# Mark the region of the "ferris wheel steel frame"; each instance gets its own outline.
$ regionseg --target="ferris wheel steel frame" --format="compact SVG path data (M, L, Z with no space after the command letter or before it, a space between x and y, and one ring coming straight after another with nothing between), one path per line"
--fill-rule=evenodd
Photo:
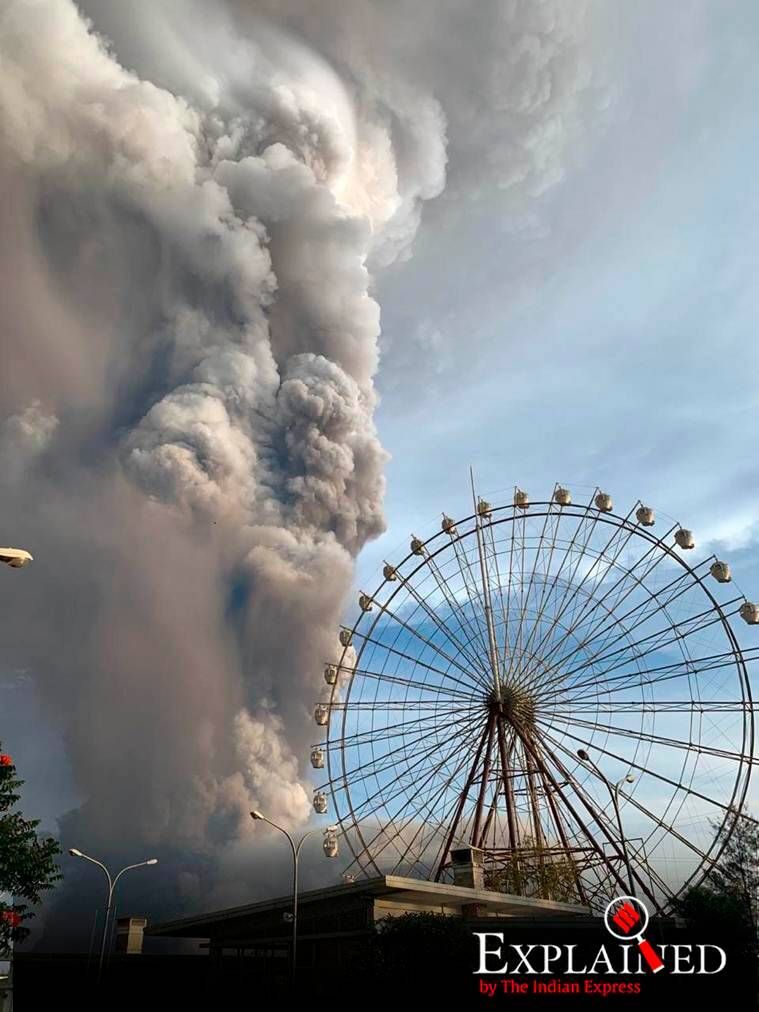
M626 515L594 507L593 495L588 506L545 501L497 506L475 499L475 510L456 522L444 516L442 529L425 540L412 539L412 548L397 565L385 564L384 578L372 595L361 595L361 610L352 627L343 627L343 648L329 696L326 735L327 781L320 786L339 799L336 819L353 855L353 864L367 874L380 874L388 845L403 847L394 867L420 869L410 858L428 845L425 829L432 822L430 876L441 879L456 845L481 850L492 865L509 871L511 891L521 893L520 870L531 860L541 882L553 861L564 860L581 903L590 903L611 881L625 893L626 844L594 794L582 786L594 782L593 769L577 767L577 752L591 741L594 754L675 790L661 813L652 812L629 790L621 793L624 803L656 827L693 854L694 867L677 890L639 853L630 871L635 889L659 911L718 862L745 803L754 756L754 709L747 663L757 658L757 648L742 649L729 620L747 603L742 593L720 602L707 584L712 555L691 566L671 542L677 523L658 536L635 518L639 500ZM721 829L704 850L674 824L687 801L694 797L722 813ZM672 737L608 722L618 713L689 714L689 737ZM737 763L729 797L719 800L694 783L700 757ZM743 714L739 747L731 750L700 741L704 714ZM727 669L734 675L740 699L699 699L699 676ZM693 659L688 639L716 627L727 648ZM386 828L381 815L397 797L409 807L408 781L412 780L420 806ZM669 614L679 599L697 590L703 593L704 608L676 623ZM651 769L645 759L655 747L683 753L680 769ZM655 685L687 681L691 698L645 699ZM526 574L527 526L543 520L530 570ZM597 599L585 582L600 563L605 568L598 585L611 576L613 581ZM674 577L662 586L647 582L665 559L672 563ZM395 671L371 670L375 649L394 659ZM367 748L370 758L355 770L346 755L351 748ZM375 729L370 718L379 707L399 720ZM454 556L461 585L451 587L443 568ZM638 688L640 699L618 703L603 697ZM631 568L624 568L624 554L633 542L642 548ZM663 615L663 627L636 639L636 631ZM433 724L443 713L448 735L442 744ZM414 729L420 749L412 758L406 736ZM673 650L678 659L649 666L665 650ZM407 695L377 701L382 686ZM427 594L413 584L421 575L435 584ZM376 682L374 701L363 701L363 685ZM608 739L632 739L633 755ZM590 541L608 527L609 536L600 549ZM561 543L558 530L569 520L571 539ZM397 630L391 643L384 639L383 622ZM405 764L392 787L395 761ZM429 726L430 740L422 747L422 729ZM429 602L433 592L440 596L437 608ZM494 618L494 596L503 614ZM528 612L535 587L535 610ZM496 625L503 620L503 643ZM501 527L507 536L496 544ZM595 672L603 664L603 682Z

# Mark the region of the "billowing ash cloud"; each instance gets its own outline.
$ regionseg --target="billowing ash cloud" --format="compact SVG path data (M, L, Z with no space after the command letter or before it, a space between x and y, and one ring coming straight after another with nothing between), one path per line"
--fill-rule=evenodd
M383 452L373 425L380 320L369 273L409 255L423 205L444 188L448 139L461 188L471 172L490 186L528 179L534 192L556 180L571 121L557 93L562 73L577 74L573 22L561 5L488 5L470 40L483 49L471 74L450 47L461 15L447 3L440 23L411 4L325 4L317 19L308 4L157 2L0 0L0 166L4 194L0 240L5 365L0 374L6 539L30 546L38 561L18 582L5 609L9 660L32 671L47 710L61 726L82 806L62 821L64 840L107 854L144 846L170 849L181 876L196 876L194 858L238 854L255 804L289 827L307 819L311 798L304 767L322 664L336 652L336 630L358 550L382 530ZM508 137L490 146L494 108ZM502 24L496 47L487 44L488 25Z

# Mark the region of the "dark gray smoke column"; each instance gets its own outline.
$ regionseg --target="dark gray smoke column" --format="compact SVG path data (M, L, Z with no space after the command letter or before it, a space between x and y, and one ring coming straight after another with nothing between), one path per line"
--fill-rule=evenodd
M6 529L36 552L39 567L4 610L10 657L32 671L53 717L62 723L82 806L64 822L66 840L106 854L116 849L170 847L184 855L221 857L253 832L247 813L254 804L291 828L307 819L311 805L304 765L323 662L335 653L337 625L352 575L352 559L367 539L381 533L384 455L372 423L380 309L369 293L368 257L390 225L406 244L414 231L401 220L443 186L444 144L439 113L428 170L408 185L399 176L388 119L360 111L336 74L317 55L261 23L245 38L229 28L217 9L194 51L151 21L158 60L195 85L166 87L130 71L73 4L62 0L4 0L0 5L0 124L3 201L2 293L4 324L2 456Z

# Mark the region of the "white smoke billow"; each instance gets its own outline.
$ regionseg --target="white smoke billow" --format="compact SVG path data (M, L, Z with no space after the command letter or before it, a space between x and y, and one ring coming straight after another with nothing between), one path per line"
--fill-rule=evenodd
M172 847L182 876L192 875L192 855L231 852L252 829L246 812L255 804L289 827L307 820L311 799L304 768L324 661L334 658L336 632L358 550L381 531L384 453L373 424L380 321L369 272L408 256L424 204L445 186L447 143L461 160L467 138L446 136L446 115L462 130L470 114L446 87L434 87L435 59L404 68L379 4L329 5L338 28L332 36L303 3L201 5L190 0L126 4L112 0L0 0L0 172L3 184L0 273L4 314L1 445L8 538L32 547L38 562L7 608L9 656L31 669L47 709L61 727L82 806L61 824L67 845L75 837L101 852L139 844ZM506 178L500 161L494 186L529 177L533 192L554 181L563 148L560 99L547 86L552 65L570 77L578 27L546 3L538 44L517 33L506 79L500 53L484 52L476 74L494 73L489 92L502 98L513 77L522 83L506 106L523 126L492 150L512 165ZM401 3L413 39L429 29L430 50L441 56L446 30ZM480 158L488 109L472 120L472 153Z

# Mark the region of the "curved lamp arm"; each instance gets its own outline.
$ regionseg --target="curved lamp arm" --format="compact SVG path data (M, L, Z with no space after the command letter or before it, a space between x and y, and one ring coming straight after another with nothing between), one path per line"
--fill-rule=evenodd
M119 871L113 880L112 891L114 890L119 879L126 871L144 866L154 865L158 863L157 859L153 858L138 863L127 866Z
M73 848L69 850L70 855L76 857L83 859L92 863L101 868L107 877L109 888L109 893L111 895L115 884L107 867L103 863L92 857L76 849Z

